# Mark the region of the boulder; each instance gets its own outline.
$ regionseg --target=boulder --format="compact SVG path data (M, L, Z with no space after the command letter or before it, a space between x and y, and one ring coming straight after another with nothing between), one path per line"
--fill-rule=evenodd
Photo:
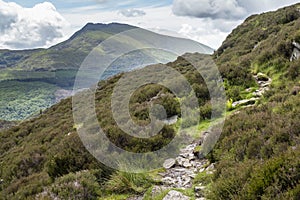
M298 60L300 57L300 44L296 42L293 42L294 49L290 59L291 62L295 60Z
M173 190L172 190L162 199L165 200L190 200L190 198L177 191Z
M269 77L266 75L262 73L258 73L257 76L256 75L258 81L263 81L264 82L269 81Z
M180 156L176 158L176 161L177 165L182 166L183 166L183 164L186 160L186 159Z
M215 166L213 162L212 164L207 167L206 170L209 171L213 171L215 168Z
M176 160L171 158L172 159L168 159L164 162L163 166L165 169L169 169L175 166L176 162Z
M247 99L238 101L233 103L232 105L234 108L239 106L243 106L254 105L259 98L250 98L252 99Z
M183 167L188 168L192 167L192 164L188 161L190 160L186 160L183 164Z
M171 177L166 177L161 180L161 181L165 184L169 186L172 185L174 185L176 181Z

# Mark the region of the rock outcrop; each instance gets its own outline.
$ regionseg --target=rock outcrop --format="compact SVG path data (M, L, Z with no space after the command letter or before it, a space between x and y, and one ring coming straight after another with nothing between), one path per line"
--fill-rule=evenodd
M292 44L294 49L293 50L292 56L291 56L290 60L291 62L295 60L298 60L300 57L300 44L294 41Z
M236 108L240 106L251 106L255 104L257 100L262 97L265 92L268 91L270 86L273 80L266 75L262 73L258 73L258 74L254 76L259 86L259 89L258 89L251 94L253 94L253 98L240 100L240 101L233 102L232 105L233 108ZM247 89L250 90L251 90L251 88Z

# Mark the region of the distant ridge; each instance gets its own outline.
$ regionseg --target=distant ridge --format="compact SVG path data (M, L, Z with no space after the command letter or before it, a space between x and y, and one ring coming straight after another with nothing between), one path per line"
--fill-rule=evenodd
M73 34L67 41L73 40L74 39L80 35L85 33L89 31L101 31L103 32L116 34L125 31L130 30L134 28L139 28L137 27L125 24L117 23L103 24L105 23L87 23L83 28Z

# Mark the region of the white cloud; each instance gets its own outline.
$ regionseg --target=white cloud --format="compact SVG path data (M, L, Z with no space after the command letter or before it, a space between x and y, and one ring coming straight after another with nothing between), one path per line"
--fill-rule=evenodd
M128 9L124 10L118 11L120 12L118 13L126 17L138 17L146 15L146 14L143 10L133 9Z
M18 49L29 48L43 47L47 47L60 41L64 39L64 30L68 25L67 21L57 12L55 8L51 3L47 2L35 5L33 8L25 8L15 3L8 3L1 0L0 1L0 48Z
M189 17L190 21L183 22L180 30L180 34L208 45L214 48L218 48L226 37L237 25L241 24L246 17L252 14L275 10L281 7L287 6L299 2L296 0L288 0L284 1L280 0L262 0L258 1L238 0L174 0L173 3L172 10L174 14L185 19ZM198 18L198 24L194 23Z
M281 7L283 7L294 4L299 3L299 1L297 0L261 0L257 1L241 0L237 0L240 6L244 7L248 12L248 14L259 13L263 12L277 9Z
M259 13L272 10L300 2L296 0L284 0L286 1L278 0L259 0L254 1L244 0L174 0L173 5L173 13L179 16L187 16L200 18L223 19L243 19L249 15L256 13Z
M244 17L247 13L245 9L238 4L237 0L174 0L173 5L173 10L174 14L181 16L189 16L201 18L224 19L240 19Z
M211 47L216 49L220 46L222 41L224 41L228 34L232 29L233 27L237 26L240 22L236 21L232 21L228 22L223 20L215 20L207 19L205 20L201 19L198 24L197 26L195 23L191 23L187 22L187 23L181 25L181 27L179 31L179 34L191 39L207 45Z
M48 46L62 40L60 36L64 33L69 36L89 22L100 23L107 23L116 22L129 24L156 31L162 33L179 33L183 37L187 37L198 41L214 48L218 48L229 33L249 15L253 13L259 13L265 11L272 10L298 2L294 0L278 1L280 0L263 0L257 1L235 0L174 0L173 5L161 7L149 6L141 6L137 9L148 14L137 17L128 17L130 12L123 14L117 11L109 9L104 9L106 4L95 4L84 7L70 8L66 8L61 10L63 17L56 11L52 4L38 4L44 9L38 8L25 8L13 3L6 3L0 0L0 48L9 47L19 48L26 47L26 48L33 47ZM174 13L175 6L182 2L182 9L193 11L189 13L183 13L178 16L178 13ZM127 5L134 0L125 0L120 3ZM66 26L64 18L70 22L73 26ZM97 0L107 3L111 3L111 0ZM71 0L75 2L80 0ZM206 11L205 6L208 6Z
M128 17L121 15L117 12L112 11L100 12L96 11L79 15L74 13L70 9L70 13L64 13L64 17L70 21L72 21L75 29L78 29L85 25L87 22L100 23L107 23L116 22L129 24L154 31L163 34L192 39L209 46L213 48L218 48L231 30L242 21L233 20L229 22L222 20L216 21L209 19L204 19L185 17L180 17L173 14L172 10L172 6L166 6L164 7L155 8L149 7L144 7L142 10L148 14L138 18ZM183 28L183 24L187 24L193 28L187 29L184 33Z

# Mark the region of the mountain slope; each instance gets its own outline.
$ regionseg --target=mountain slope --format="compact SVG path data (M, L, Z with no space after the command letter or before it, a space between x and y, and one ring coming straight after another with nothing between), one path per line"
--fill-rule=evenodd
M11 51L5 50L1 56L1 63L7 63L7 67L20 69L23 70L39 70L74 69L78 68L83 60L92 49L98 45L103 41L112 35L138 27L122 24L113 23L111 24L95 24L89 23L80 30L75 33L71 38L66 41L49 48L49 49L30 50L20 51Z
M1 96L0 103L0 119L9 120L22 120L36 114L52 105L61 99L71 94L71 89L72 89L76 73L82 62L91 50L109 37L120 32L136 28L132 26L121 24L88 24L77 32L68 40L48 49L41 49L18 51L0 50L0 92Z
M71 97L55 105L48 109L36 118L23 122L9 130L5 130L0 133L0 164L1 194L3 199L22 199L26 198L33 199L44 192L62 198L68 196L66 185L71 184L70 187L74 189L73 182L77 180L81 184L83 184L83 190L88 192L89 198L104 197L109 196L108 192L110 193L115 190L109 186L101 187L98 185L106 185L110 176L113 171L104 166L99 162L84 148L76 131L78 127L73 121ZM128 151L137 152L146 152L158 150L162 147L169 143L174 136L177 125L164 125L163 129L155 136L147 139L134 138L124 133L116 124L113 118L111 108L111 96L118 81L125 74L121 74L104 81L100 81L95 97L96 111L99 122L107 135L114 144L119 147ZM152 104L158 104L163 105L166 110L167 117L171 117L175 115L180 116L179 101L186 101L183 99L176 98L168 89L159 85L151 84L140 88L132 95L130 105L130 111L135 122L142 125L149 123L149 106ZM182 122L186 128L195 124L200 120L206 120L210 115L209 93L202 77L192 65L180 56L175 62L166 64L185 76L194 89L199 100L201 119L191 117ZM208 64L211 59L209 55L195 54L189 55L196 62L205 63L206 71L210 71ZM146 188L140 186L136 188L133 187L124 193L131 196L135 191L144 192ZM174 77L171 81L179 88L183 85L178 81L178 77ZM151 185L150 180L146 182L146 185ZM209 77L215 74L205 73ZM91 181L86 185L86 178ZM84 199L79 196L83 193L79 193L77 198ZM149 66L150 71L154 66ZM188 112L193 113L192 109Z
M222 135L217 145L209 156L210 160L216 163L216 170L209 188L208 199L300 199L300 162L299 158L300 152L300 95L299 91L300 81L300 60L292 54L297 54L297 46L300 42L300 3L276 11L250 17L231 33L214 55L227 84L227 93L230 98L235 99L247 98L243 93L257 87L251 76L262 72L272 79L271 87L256 106L241 110L228 118L224 127Z
M296 4L296 5L280 9L278 11L270 12L259 15L255 15L250 17L242 24L232 31L232 32L223 43L221 47L215 52L214 56L217 63L223 76L229 85L234 86L234 90L242 90L255 85L251 72L253 73L264 72L271 76L274 80L283 79L288 76L292 76L294 65L288 62L291 58L294 47L293 42L300 43L300 21L299 23L300 14L299 10L300 4ZM234 92L229 92L228 95L232 98L236 98Z
M258 87L253 75L263 73L270 77L273 81L270 88L256 104L250 107L239 109L229 113L219 142L208 157L215 165L215 171L214 175L205 172L198 174L196 182L207 185L207 199L299 199L300 195L300 131L300 72L300 59L290 59L299 41L300 18L299 13L299 4L276 11L250 17L243 24L236 28L214 55L215 59L224 78L228 97L236 100L252 97L252 92ZM63 198L71 198L70 193L80 199L90 198L125 199L131 195L143 193L151 186L153 180L145 175L136 175L114 172L102 165L87 153L77 135L72 117L71 99L67 99L49 109L37 118L23 123L0 133L0 140L1 152L0 161L1 165L0 176L3 180L1 186L1 194L4 199L37 198L41 197L48 198L58 197ZM161 133L156 137L146 141L132 138L123 134L112 119L110 108L110 96L116 83L122 75L120 75L99 83L95 100L97 107L97 115L100 122L108 132L108 136L118 146L134 152L145 152L162 147L173 137L177 126L171 125L165 126ZM138 123L145 124L149 123L148 105L159 95L158 102L166 106L168 117L178 113L178 100L165 88L150 85L140 89L132 98L131 114ZM192 84L199 101L202 120L207 120L210 113L210 107L207 89L200 76L185 60L180 58L175 62L167 64L185 75ZM204 55L194 54L195 58L206 63L206 59ZM187 127L194 123L192 117L187 123Z
M102 42L116 34L138 28L130 25L114 23L110 24L95 24L89 23L76 33L68 40L52 47L48 49L41 49L21 51L0 50L0 93L2 98L0 100L0 119L9 120L23 120L47 108L62 99L71 95L76 75L81 64L89 53ZM139 50L125 55L106 70L101 79L105 79L114 75L151 64L156 64L159 62L167 63L176 59L174 55L163 54L160 52ZM148 37L167 45L170 50L173 44L189 45L191 53L200 48L198 46L203 47L203 52L213 52L210 48L190 40L165 36L141 29L145 35L144 38ZM34 101L31 100L34 96Z

